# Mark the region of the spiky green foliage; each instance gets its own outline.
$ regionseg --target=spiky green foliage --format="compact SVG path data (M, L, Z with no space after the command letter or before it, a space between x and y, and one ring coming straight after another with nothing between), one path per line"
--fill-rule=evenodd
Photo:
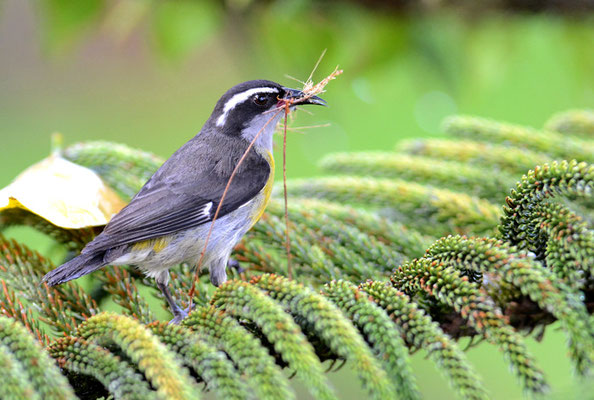
M506 145L502 145L485 142L466 140L430 139L421 140L417 139L400 142L396 148L400 152L423 156L433 159L439 159L462 162L466 165L473 165L480 166L489 170L488 177L500 170L512 174L522 174L538 165L551 161L551 157L546 154Z
M393 389L384 372L373 357L370 350L365 344L352 325L328 300L303 286L287 279L276 275L263 275L252 280L255 285L265 290L267 294L289 308L289 312L303 320L307 323L306 327L314 331L324 342L333 351L339 356L348 360L352 359L365 388L369 390L371 397L379 399L394 397Z
M408 361L408 354L399 327L394 324L387 314L352 283L343 281L333 281L323 287L322 293L337 305L354 323L372 344L374 352L384 360L387 369L394 381L398 390L398 397L402 399L416 399L420 397L417 386Z
M238 324L239 323L221 310L211 307L200 307L183 320L183 324L201 333L212 344L226 353L237 366L241 373L247 375L247 381L258 398L265 399L293 399L294 395L290 390L287 381L269 353L261 344L259 340Z
M58 340L48 348L49 354L57 360L61 368L71 372L91 376L96 379L117 399L158 399L157 393L151 390L148 383L128 362L124 361L103 347L81 338L71 337L65 337Z
M23 326L12 319L0 315L0 358L9 379L1 379L0 388L3 398L28 398L17 396L28 393L32 398L51 399L71 399L75 398L71 388L53 361Z
M68 333L74 332L76 325L89 316L97 313L97 305L80 286L71 283L50 289L46 284L40 285L43 274L52 268L52 264L38 253L31 250L13 240L7 240L0 234L0 279L3 283L3 290L0 294L0 305L2 305L2 313L14 317L18 314L22 314L18 318L32 329L39 339L41 332L36 321L28 325L27 321L35 321L30 318L26 318L32 307L38 314L39 320L51 326L59 332Z
M519 147L550 154L557 158L574 159L590 162L594 161L594 144L589 141L549 131L540 131L533 128L499 122L482 118L463 116L455 116L446 119L443 125L445 132L460 137L498 143L509 143Z
M67 249L73 251L80 251L88 241L92 240L96 233L96 228L74 229L66 229L59 227L36 215L22 209L17 208L4 210L0 212L0 232L12 226L29 226L36 230L48 235L57 242L66 246Z
M544 126L546 130L555 131L566 134L577 135L592 139L594 136L594 110L571 110L555 114L546 122Z
M293 213L303 214L303 220L307 222L322 218L355 227L361 231L366 233L389 245L391 249L407 257L421 257L427 248L436 238L425 236L414 229L406 227L402 224L383 218L375 213L364 209L351 207L344 204L315 199L293 198L291 202L291 207L289 211L290 218L294 218ZM279 200L272 199L266 211L279 216L284 212L284 207Z
M592 198L594 190L594 165L574 161L547 164L536 168L523 177L507 199L500 227L501 236L505 240L519 247L534 252L539 259L544 259L563 278L570 278L571 284L582 286L585 272L592 276L594 269L594 233L581 218L562 205L546 202L552 197L563 196Z
M190 366L207 385L212 390L222 399L247 399L249 391L246 384L224 353L202 340L196 335L192 334L191 330L185 327L167 324L163 322L155 322L148 325L152 332L173 351L183 357L184 364Z
M98 277L105 284L101 287L112 296L114 301L123 308L126 314L144 323L149 323L155 320L154 314L149 307L147 301L139 294L137 280L131 276L127 269L115 266L112 266L105 269L105 274Z
M460 162L436 160L430 157L412 156L390 152L372 152L368 153L338 153L325 156L321 161L321 167L328 172L361 176L368 176L403 179L458 191L497 202L501 201L504 197L500 188L511 186L515 181L514 177L505 173L492 174L487 168L465 164ZM492 178L485 180L486 175Z
M63 150L62 156L68 160L91 169L101 176L109 186L113 188L125 198L130 199L150 177L163 162L160 158L150 153L128 147L124 145L107 142L98 141L75 144Z
M409 258L395 250L398 243L389 247L382 238L364 231L350 223L337 220L323 212L327 208L323 202L317 202L319 209L315 208L316 202L308 201L301 205L302 201L297 201L289 215L292 230L299 231L300 235L295 240L295 245L291 246L292 258L295 262L300 264L299 273L305 275L304 280L315 276L319 282L342 278L358 281L382 272L387 276L389 271ZM285 248L285 228L283 220L283 208L281 202L273 199L269 207L267 216L254 228L252 237L280 250ZM388 224L384 224L386 234L399 238L400 243L413 244L405 251L408 253L417 251L417 255L422 255L418 245L425 238L411 230L402 229L398 231ZM375 230L380 234L383 228L379 227ZM410 232L408 239L403 238Z
M448 120L449 132L474 140L433 139L401 145L395 153L337 155L325 162L346 176L289 181L289 220L293 282L279 275L288 275L283 201L276 190L265 215L234 252L244 271L229 270L230 282L215 289L204 274L198 280L193 301L196 308L178 327L154 320L159 307L167 307L152 281L133 269L112 266L85 278L85 290L75 281L53 288L38 284L43 274L54 267L46 258L17 242L0 236L0 313L47 348L80 398L196 398L202 390L212 391L219 399L295 399L285 367L317 398L334 398L321 362L349 361L370 398L420 398L419 391L407 360L409 352L426 352L460 399L488 399L487 392L455 340L467 336L499 347L527 390L537 393L547 388L542 373L527 352L522 335L542 331L557 319L568 339L569 355L578 373L588 376L594 356L592 316L594 289L592 261L594 257L592 165L581 162L553 162L558 156L591 162L592 137L588 135L588 117L573 112L548 123L545 131L461 116ZM130 198L163 161L157 157L116 143L81 143L62 150L64 157L96 171L125 198ZM45 398L34 381L25 376L32 367L0 339L0 361L7 372L1 385L3 396ZM50 235L67 248L81 248L98 230L62 230L28 213L0 212L0 228L23 223ZM192 266L184 265L171 270L171 292L185 308L194 275ZM509 195L511 175L521 181ZM115 307L122 314L98 312ZM467 238L459 233L483 236Z
M450 233L471 233L482 234L494 232L500 214L499 207L483 199L479 199L465 194L425 186L407 181L369 178L349 177L331 177L312 180L297 180L289 181L287 188L289 194L296 197L312 197L357 204L384 208L389 217L403 222L409 226L413 226L421 232L430 235L439 236ZM416 225L419 220L425 221L424 225Z
M309 230L307 239L300 235L300 236L293 238L291 248L291 256L295 263L299 263L299 273L303 272L305 275L318 281L326 281L328 278L333 279L341 275L342 271L333 263L331 256L324 251L317 241L316 233ZM277 251L283 248L285 241L284 237L285 231L282 218L274 215L265 215L252 233L259 234L261 241L266 243L265 247L269 249L272 244ZM358 270L367 269L368 271L368 266L364 264L363 266L356 265ZM288 272L284 268L281 272L286 274ZM276 269L272 265L272 271L267 272L271 272ZM349 266L356 266L352 262ZM358 273L357 270L353 271L348 271Z
M542 230L542 236L547 237L544 254L546 263L558 276L572 286L581 287L586 284L588 280L593 274L594 261L592 257L594 253L593 241L594 233L583 219L561 204L542 203L534 210L532 223L539 223Z
M521 252L504 242L494 239L469 239L462 237L449 237L440 240L430 247L427 252L427 257L437 261L442 261L460 270L467 269L489 275L488 280L501 279L517 288L522 294L538 304L540 308L549 312L562 322L569 338L570 353L580 374L585 374L594 360L594 331L589 321L588 313L578 295L557 279L549 269L545 268L526 253ZM486 284L488 290L489 283Z
M104 312L90 318L79 326L77 334L84 339L96 341L103 344L113 343L120 347L121 351L139 367L151 384L156 389L158 396L168 399L196 399L199 392L197 385L190 377L188 370L182 366L178 358L162 343L144 327L138 322L128 317L108 312Z
M500 347L510 365L519 377L522 384L526 389L536 392L543 392L548 389L544 377L525 347L521 338L507 323L500 309L494 305L492 300L479 291L477 285L469 281L454 269L436 261L425 259L419 259L398 268L391 278L393 285L411 296L421 293L434 299L441 304L451 307L468 321L469 325L482 335L490 342Z
M37 400L41 398L28 380L26 375L22 373L20 365L11 352L4 347L0 347L0 366L4 374L0 389L3 393L3 397L10 400L27 399Z
M408 296L397 290L388 283L376 281L369 281L358 286L363 292L369 295L371 300L378 304L401 329L408 345L417 350L423 348L437 365L439 371L447 376L448 380L463 399L484 399L488 398L480 380L468 362L464 354L439 327L435 322L412 302Z
M279 305L266 296L256 288L244 282L228 281L218 289L212 299L212 304L223 309L232 314L243 319L248 319L254 322L272 344L275 350L304 383L316 398L331 399L336 398L326 381L321 364L315 354L314 350L295 322L287 315Z

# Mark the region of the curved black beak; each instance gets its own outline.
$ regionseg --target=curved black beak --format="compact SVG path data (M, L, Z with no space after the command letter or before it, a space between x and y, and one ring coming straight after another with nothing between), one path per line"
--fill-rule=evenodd
M312 96L308 97L303 91L296 89L286 88L282 88L286 91L285 99L292 99L294 105L309 104L327 106L327 102L317 96Z

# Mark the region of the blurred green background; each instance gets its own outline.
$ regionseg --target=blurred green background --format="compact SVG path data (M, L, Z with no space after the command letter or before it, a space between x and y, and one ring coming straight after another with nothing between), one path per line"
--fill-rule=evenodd
M0 0L0 188L26 167L48 155L50 133L63 132L66 144L82 140L111 140L146 149L165 158L199 130L221 93L243 80L264 78L299 87L288 75L305 81L324 48L328 51L313 79L320 80L338 65L346 71L338 80L331 82L323 96L331 107L298 113L291 123L292 128L329 123L329 127L292 131L288 139L288 177L317 175L316 163L323 154L334 151L389 150L401 138L440 135L439 124L444 116L461 112L540 127L555 112L571 108L591 108L594 104L594 21L592 1L481 1L477 3L433 0L421 2L393 1L257 1L55 0ZM552 399L594 398L593 394L573 379L561 335L551 326L542 342L530 345L544 368L553 387ZM495 399L515 399L523 396L495 349L481 344L468 352ZM413 358L421 389L428 399L450 399L454 396L422 353ZM332 376L343 399L365 398L348 367ZM302 389L299 398L308 398Z

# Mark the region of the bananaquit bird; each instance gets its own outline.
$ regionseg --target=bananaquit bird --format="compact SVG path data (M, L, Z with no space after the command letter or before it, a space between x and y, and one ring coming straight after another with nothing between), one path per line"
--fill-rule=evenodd
M232 250L242 237L260 218L268 202L273 183L274 163L272 152L274 129L283 113L278 111L283 107L283 100L292 100L294 105L303 104L326 105L318 96L308 97L298 90L289 89L271 81L255 80L235 85L221 97L200 132L181 147L157 170L126 207L113 217L102 232L82 250L81 254L45 275L43 281L52 286L69 281L90 273L106 265L135 265L148 276L153 277L165 297L174 315L173 324L181 321L187 314L174 301L168 288L169 268L183 262L196 264L200 258L214 215L233 170L255 136L260 134L233 178L214 225L203 260L203 265L208 266L211 282L217 286L227 281L226 268Z

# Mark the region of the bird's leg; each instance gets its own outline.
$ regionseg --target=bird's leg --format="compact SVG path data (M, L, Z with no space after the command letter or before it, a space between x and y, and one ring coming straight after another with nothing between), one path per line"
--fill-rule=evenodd
M177 325L187 316L187 312L177 305L174 300L169 290L167 282L166 284L157 281L157 286L163 294L174 316L174 318L168 323Z
M226 257L224 258L220 258L212 262L209 266L210 281L214 286L218 287L227 281L226 266L227 266L228 258Z
M165 298L174 316L174 318L168 323L177 325L187 316L187 312L182 309L177 304L174 300L170 292L168 287L169 275L168 271L163 271L155 278L157 286L161 291Z

